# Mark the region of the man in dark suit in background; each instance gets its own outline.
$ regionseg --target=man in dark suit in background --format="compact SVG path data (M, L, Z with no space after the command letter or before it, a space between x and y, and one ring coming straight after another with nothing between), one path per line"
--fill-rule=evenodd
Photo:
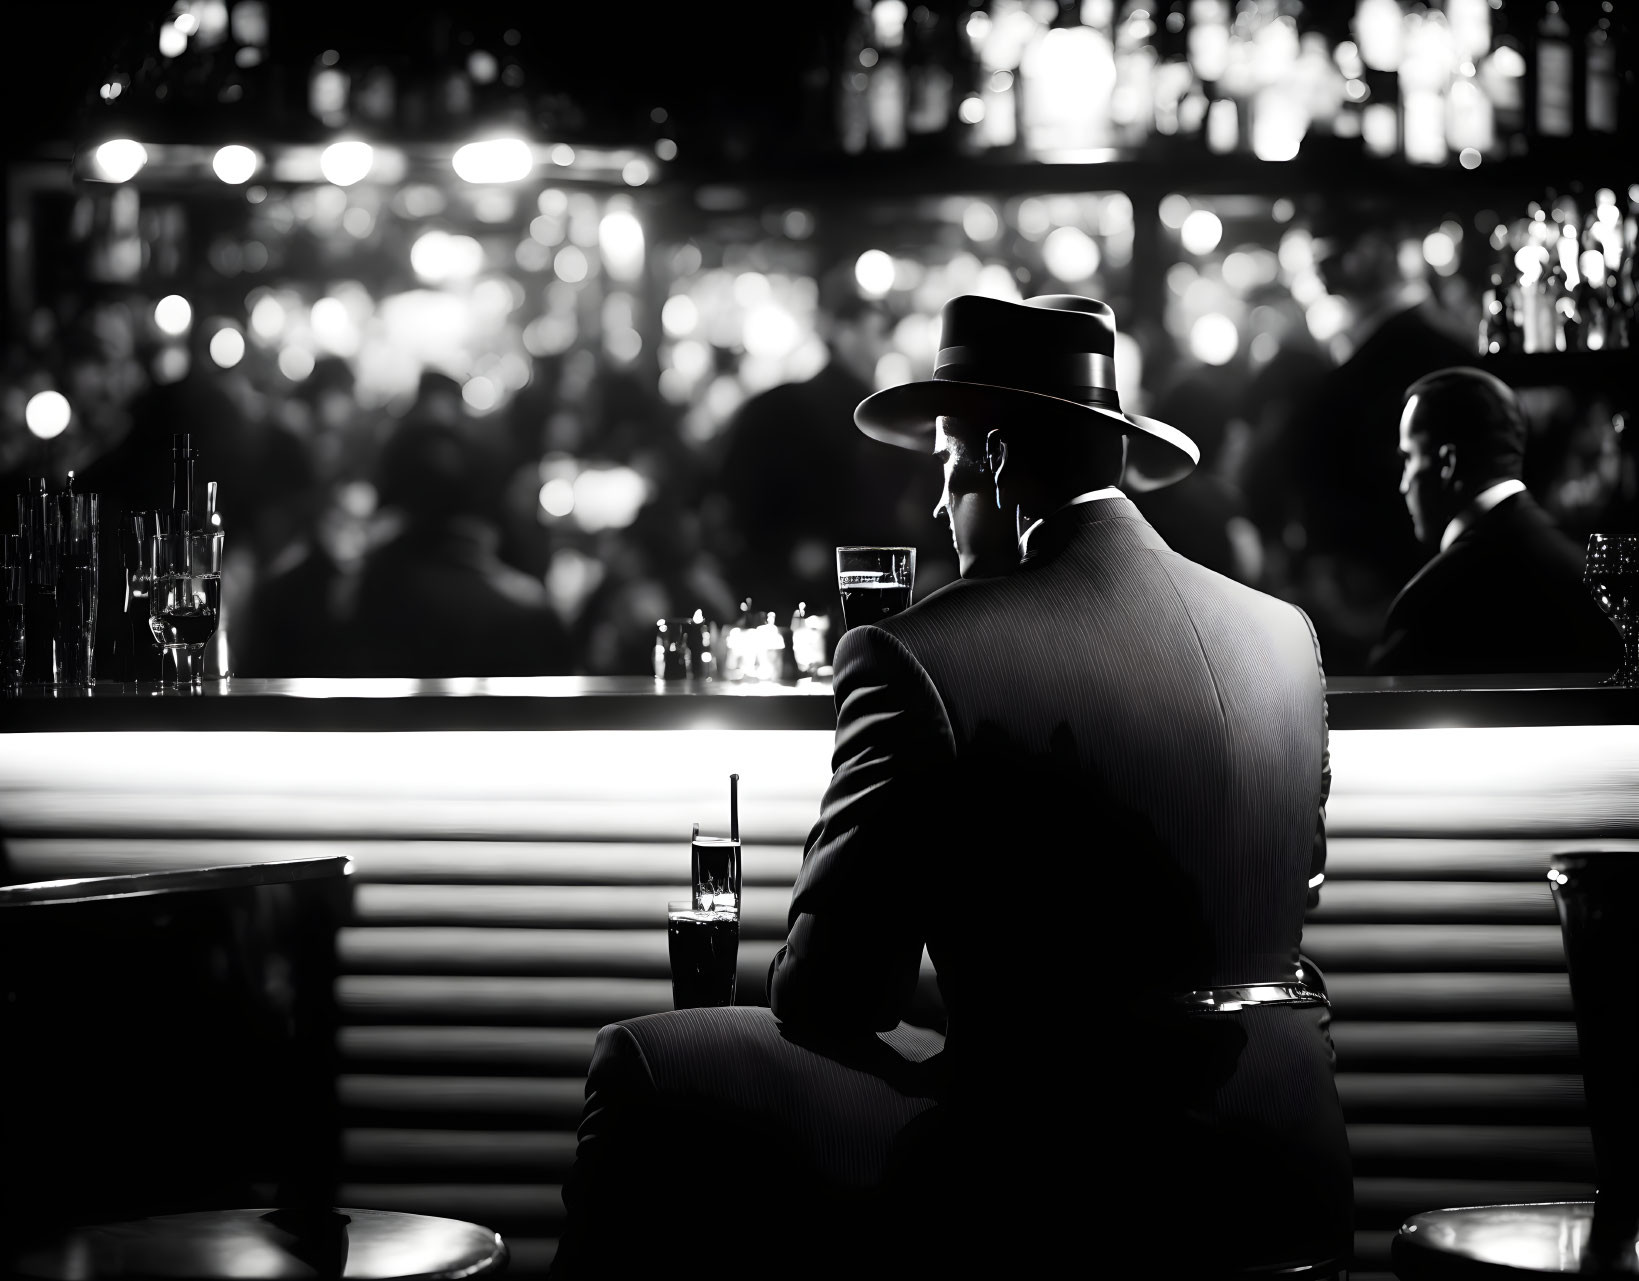
M1618 635L1582 584L1583 552L1558 529L1521 480L1528 427L1515 393L1496 377L1477 369L1451 368L1425 376L1408 388L1400 421L1400 450L1404 463L1400 489L1417 540L1439 553L1406 584L1392 604L1369 665L1376 674L1610 673L1621 661Z
M1348 303L1348 323L1333 345L1340 360L1290 420L1294 458L1290 492L1306 537L1297 598L1312 614L1333 674L1361 672L1389 601L1427 556L1407 530L1390 482L1396 473L1395 425L1406 386L1440 368L1477 363L1473 349L1436 305L1425 282L1402 271L1398 247L1415 229L1389 207L1332 199L1321 205L1310 218L1316 269L1329 293Z
M963 578L882 623L848 631L836 650L834 771L793 891L787 942L770 967L771 1010L715 1010L653 1015L603 1029L591 1070L560 1276L637 1263L633 1242L692 1220L652 1208L693 1200L699 1162L723 1144L720 1197L743 1207L758 1244L710 1260L768 1275L882 1274L921 1265L935 1275L1038 1275L1090 1251L1102 1268L1189 1273L1344 1257L1350 1244L1351 1178L1322 997L1298 954L1303 916L1322 878L1327 762L1323 684L1313 632L1301 612L1175 555L1116 487L1129 457L1153 485L1188 473L1198 457L1187 437L1165 424L1122 413L1115 387L1113 314L1097 300L1052 295L1021 304L967 296L946 304L935 379L878 392L855 410L867 436L936 456L946 480L936 513L948 519ZM949 1019L939 1055L903 1027L926 945ZM654 1185L668 1148L640 1136L670 1132L672 1187Z

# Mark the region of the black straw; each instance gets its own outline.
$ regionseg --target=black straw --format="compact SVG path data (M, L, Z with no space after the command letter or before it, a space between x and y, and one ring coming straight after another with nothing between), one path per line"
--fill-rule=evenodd
M730 804L731 830L730 835L732 840L739 841L738 791L738 784L740 776L734 772L730 775L731 793Z

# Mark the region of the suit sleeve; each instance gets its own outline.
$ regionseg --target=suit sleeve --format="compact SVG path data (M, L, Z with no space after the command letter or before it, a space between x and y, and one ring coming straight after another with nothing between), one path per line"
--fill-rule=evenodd
M941 699L928 676L901 642L881 629L863 626L846 633L837 649L834 683L837 717L832 777L807 844L789 910L787 942L772 961L769 976L770 1005L779 1020L818 1031L842 1033L888 1030L900 1021L915 990L925 938L925 873L939 841L939 814L950 806L940 793L955 759L954 741Z
M1332 775L1329 753L1329 730L1327 705L1325 695L1324 664L1316 631L1307 614L1300 610L1312 641L1322 689L1321 712L1322 724L1321 778L1315 835L1311 858L1307 910L1312 911L1318 906L1321 886L1324 881L1327 851L1326 834L1326 809L1332 782Z

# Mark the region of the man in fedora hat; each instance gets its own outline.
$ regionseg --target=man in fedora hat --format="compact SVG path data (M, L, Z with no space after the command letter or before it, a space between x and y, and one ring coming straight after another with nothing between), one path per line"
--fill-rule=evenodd
M836 649L834 771L794 887L786 940L768 973L773 1020L750 1008L655 1015L603 1029L592 1068L580 1156L588 1175L614 1165L612 1136L682 1124L677 1109L744 1121L735 1148L760 1165L733 1185L758 1206L747 1218L776 1242L771 1275L803 1262L891 1269L919 1260L952 1275L1020 1274L1072 1257L1190 1274L1345 1258L1351 1242L1350 1172L1322 997L1299 954L1303 916L1321 878L1328 777L1323 686L1315 638L1302 612L1173 554L1119 488L1130 467L1158 487L1189 472L1197 452L1183 432L1124 411L1116 392L1113 313L1098 300L1057 295L1016 302L961 296L946 303L934 379L875 393L854 414L866 436L937 459L945 479L936 513L948 520L963 577L883 622L847 631ZM937 975L948 1033L939 1055L907 1026L924 947ZM591 1185L571 1179L570 1215L585 1214Z

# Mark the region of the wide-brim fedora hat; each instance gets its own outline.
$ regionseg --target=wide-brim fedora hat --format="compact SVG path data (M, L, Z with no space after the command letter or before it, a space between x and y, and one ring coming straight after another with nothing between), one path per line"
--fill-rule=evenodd
M947 301L941 312L940 343L932 379L884 389L864 399L855 409L855 424L866 435L882 443L919 451L931 451L937 417L987 421L1027 420L1090 430L1117 430L1128 436L1128 470L1124 486L1133 490L1154 490L1183 478L1199 463L1199 449L1185 433L1165 423L1122 410L1115 380L1116 323L1112 309L1100 300L1072 295L1043 295L1020 302L963 294Z

